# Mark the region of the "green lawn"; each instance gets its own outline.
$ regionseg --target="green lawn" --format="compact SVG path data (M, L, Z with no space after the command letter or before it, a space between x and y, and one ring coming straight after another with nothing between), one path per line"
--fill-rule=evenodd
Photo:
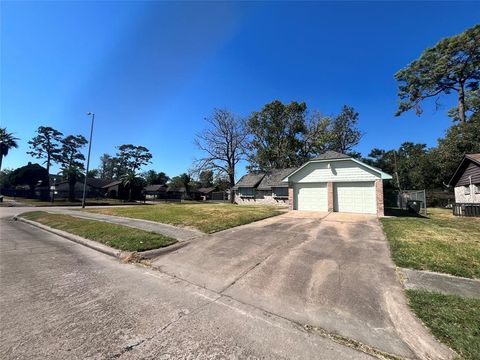
M62 206L81 206L81 200L77 200L72 202L64 199L55 200L53 204L49 201L44 201L36 199L31 199L16 197L17 198L8 197L4 196L3 206L9 206L9 202L14 200L14 201L25 205L39 207ZM140 203L121 201L123 200L111 199L86 199L86 205L91 206L131 205L135 205Z
M179 226L195 228L206 233L211 233L281 214L283 211L277 207L273 206L255 206L224 204L178 203L165 204L119 208L112 208L92 209L86 210L91 212L109 215L128 217L147 220Z
M480 218L465 218L453 216L452 210L444 209L429 209L428 217L400 217L382 218L381 221L390 244L392 257L397 266L415 269L435 271L470 278L480 278Z
M441 294L415 290L407 290L407 295L412 309L417 315L431 330L434 335L440 340L449 346L465 359L479 359L480 353L480 299L468 299L452 295L445 295Z
M88 239L96 241L120 250L129 251L144 251L164 247L172 244L177 241L170 237L159 234L101 221L82 219L60 214L52 214L42 211L26 212L20 215L26 219L38 222L56 229L62 230Z

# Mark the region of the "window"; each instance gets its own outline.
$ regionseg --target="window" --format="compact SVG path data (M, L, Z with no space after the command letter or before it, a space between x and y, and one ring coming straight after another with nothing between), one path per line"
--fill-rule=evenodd
M254 195L254 188L250 187L240 187L239 190L240 196L249 197L253 197Z
M464 195L470 195L470 186L464 186Z
M272 192L273 192L274 197L288 197L288 188L286 187L275 187Z
M474 186L473 184L474 193L476 194L480 194L480 184L475 184Z

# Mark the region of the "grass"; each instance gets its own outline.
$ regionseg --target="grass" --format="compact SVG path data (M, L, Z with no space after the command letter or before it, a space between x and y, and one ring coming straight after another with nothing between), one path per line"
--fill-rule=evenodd
M159 234L101 221L82 219L60 214L52 214L42 211L34 211L21 214L23 218L41 223L50 227L61 230L92 240L96 241L120 250L129 251L144 251L164 247L172 244L177 241L170 237Z
M274 216L284 212L276 206L255 206L224 204L217 204L173 203L174 204L164 204L145 206L139 206L124 208L89 209L88 212L147 220L179 226L194 228L206 233L211 233Z
M10 206L9 202L14 201L25 205L37 207L65 206L81 206L81 200L77 200L72 202L65 199L61 199L55 200L53 204L49 201L45 201L36 199L31 199L16 197L15 199L11 197L4 196L3 206ZM134 202L128 202L120 200L114 199L86 199L86 205L91 206L98 206L121 205L134 205L139 204Z
M431 330L436 337L456 351L462 358L471 360L475 359L479 359L480 349L480 299L469 299L453 295L446 295L416 290L407 290L407 295L409 300L410 306L416 314Z
M457 217L452 215L452 210L444 209L429 209L428 217L408 217L382 218L381 221L390 244L393 259L397 266L405 267L414 269L436 271L469 278L480 278L480 218L473 218Z

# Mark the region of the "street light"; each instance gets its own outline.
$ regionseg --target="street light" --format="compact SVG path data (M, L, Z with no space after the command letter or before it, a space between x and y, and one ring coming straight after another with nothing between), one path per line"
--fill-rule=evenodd
M85 176L84 183L83 191L82 204L82 208L85 208L86 193L87 181L88 173L89 169L89 165L91 149L93 130L95 114L91 112L87 112L86 114L87 116L91 116L91 127L89 143L89 147L87 159L87 163Z

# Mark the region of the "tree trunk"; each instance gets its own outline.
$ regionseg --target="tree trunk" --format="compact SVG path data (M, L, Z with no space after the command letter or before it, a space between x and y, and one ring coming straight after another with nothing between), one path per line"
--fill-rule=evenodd
M69 184L69 201L73 202L75 199L75 191L76 177L69 175L69 180L68 178Z
M131 202L132 200L132 190L133 184L130 184L129 188L129 192L128 201Z
M235 181L234 174L229 174L230 192L230 203L232 203L232 205L235 201L235 192L233 188L235 185Z
M458 110L460 121L461 123L465 123L466 119L465 100L464 84L462 82L460 85L458 96Z

